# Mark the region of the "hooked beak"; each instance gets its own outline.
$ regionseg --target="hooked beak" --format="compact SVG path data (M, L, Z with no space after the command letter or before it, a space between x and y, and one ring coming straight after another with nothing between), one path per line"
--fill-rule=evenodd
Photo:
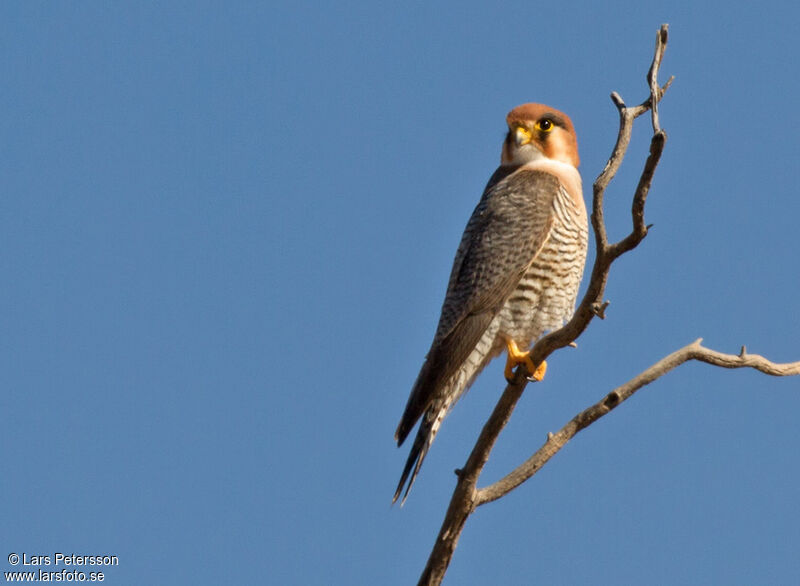
M532 139L532 133L528 130L522 127L516 127L514 135L517 146L525 145L530 143Z

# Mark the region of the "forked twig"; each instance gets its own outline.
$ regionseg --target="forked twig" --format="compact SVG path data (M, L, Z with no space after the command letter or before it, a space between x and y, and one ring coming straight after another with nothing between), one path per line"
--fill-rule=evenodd
M639 390L687 361L694 360L725 368L752 368L771 376L788 376L800 374L800 361L791 363L776 364L759 355L748 354L743 350L739 355L724 354L706 348L701 345L702 339L698 340L676 351L654 364L634 378L610 392L601 400L574 417L555 434L549 434L547 440L541 448L522 464L499 481L477 491L475 498L477 507L495 500L509 493L538 472L544 464L563 448L572 437L611 411Z

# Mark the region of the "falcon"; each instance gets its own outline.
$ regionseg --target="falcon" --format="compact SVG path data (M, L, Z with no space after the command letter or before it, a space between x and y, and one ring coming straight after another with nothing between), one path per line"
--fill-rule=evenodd
M576 133L569 116L543 104L527 103L513 109L506 117L508 129L502 149L501 163L490 179L466 227L456 253L436 333L394 436L400 447L420 418L421 422L393 499L395 503L405 487L404 503L445 416L490 361L506 350L505 379L512 380L515 368L520 364L532 380L541 381L546 371L546 361L536 366L529 356L530 345L546 332L556 329L572 316L587 252L588 223L582 191Z

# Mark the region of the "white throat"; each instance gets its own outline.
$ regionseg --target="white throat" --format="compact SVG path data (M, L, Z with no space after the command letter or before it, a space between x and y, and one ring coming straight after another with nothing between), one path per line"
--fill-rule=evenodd
M504 165L523 165L537 161L544 160L549 160L540 149L532 144L525 144L513 150L513 159L504 161Z

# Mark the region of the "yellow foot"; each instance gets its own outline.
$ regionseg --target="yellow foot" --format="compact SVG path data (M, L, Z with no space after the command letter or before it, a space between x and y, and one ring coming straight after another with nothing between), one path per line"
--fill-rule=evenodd
M508 339L507 344L508 356L504 372L505 377L510 383L514 377L513 369L520 364L525 366L529 378L535 381L540 381L544 378L547 367L546 361L543 361L537 368L531 359L529 351L521 351L513 340Z

